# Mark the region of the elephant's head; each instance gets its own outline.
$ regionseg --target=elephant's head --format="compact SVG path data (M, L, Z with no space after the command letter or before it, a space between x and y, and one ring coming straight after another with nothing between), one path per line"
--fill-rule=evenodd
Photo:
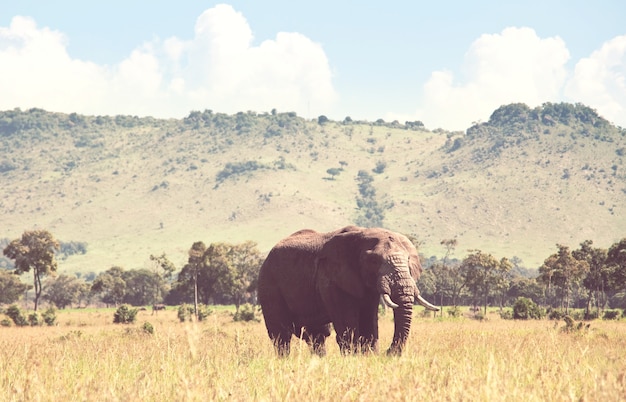
M386 304L394 309L395 333L390 352L395 353L400 352L409 334L413 304L415 300L427 308L433 310L438 310L438 308L424 300L419 294L416 284L422 270L417 250L406 236L383 229L372 228L338 234L329 240L322 249L319 256L320 266L333 284L354 297L361 298L375 290L382 296Z

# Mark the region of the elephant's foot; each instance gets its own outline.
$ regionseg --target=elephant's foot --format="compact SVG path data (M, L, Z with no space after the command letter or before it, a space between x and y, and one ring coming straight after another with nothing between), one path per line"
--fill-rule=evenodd
M397 342L393 342L390 346L386 352L388 356L401 356L403 348L403 344Z

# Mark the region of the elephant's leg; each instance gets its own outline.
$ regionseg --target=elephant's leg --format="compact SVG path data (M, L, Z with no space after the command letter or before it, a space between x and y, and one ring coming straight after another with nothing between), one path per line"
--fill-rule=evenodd
M305 340L310 347L312 352L321 357L326 355L325 342L326 338L330 335L330 326L327 324L319 326L309 327L303 330L302 339Z
M277 297L270 303L266 303L267 307L263 309L264 318L269 337L272 341L276 351L279 356L288 356L290 352L290 342L294 330L294 326L285 302L281 297Z
M334 314L333 323L336 333L336 339L342 354L349 354L356 353L359 348L359 340L361 335L359 325L359 308L353 300L349 300L346 302L342 302L345 304L339 304Z
M378 307L380 298L377 292L376 292L364 297L359 314L360 348L362 353L377 352L378 332Z

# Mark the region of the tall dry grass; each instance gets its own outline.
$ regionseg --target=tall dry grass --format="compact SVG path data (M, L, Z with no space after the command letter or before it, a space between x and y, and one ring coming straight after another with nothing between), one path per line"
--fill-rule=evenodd
M514 322L492 318L485 323L467 319L439 320L416 317L408 346L402 357L387 357L382 353L390 341L393 329L391 316L381 318L381 353L377 355L341 357L332 336L328 343L328 355L321 359L311 355L301 342L294 341L291 357L284 359L276 358L262 323L235 323L228 312L217 312L201 323L178 323L175 311L161 312L155 316L141 311L136 325L126 326L112 324L112 310L102 311L61 313L57 327L23 328L0 328L0 399L12 401L133 401L279 400L364 401L390 400L481 401L561 401L566 400L609 401L626 400L626 323L593 321L589 331L566 333L559 330L564 324L545 321ZM148 320L155 328L153 336L144 332L141 325Z

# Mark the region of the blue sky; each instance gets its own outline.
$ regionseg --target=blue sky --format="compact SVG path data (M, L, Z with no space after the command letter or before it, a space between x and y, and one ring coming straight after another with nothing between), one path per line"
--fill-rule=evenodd
M314 118L322 114L339 121L348 115L354 119L421 120L431 129L465 130L475 121L487 121L492 111L504 103L523 102L534 108L544 102L580 102L590 106L613 123L626 127L626 5L621 1L419 1L301 2L276 0L215 2L211 1L122 1L94 2L59 0L52 2L25 1L1 5L0 16L0 110L36 107L54 111L99 115L114 114L181 118L193 110L211 109L217 112L258 111L296 111L300 116Z

